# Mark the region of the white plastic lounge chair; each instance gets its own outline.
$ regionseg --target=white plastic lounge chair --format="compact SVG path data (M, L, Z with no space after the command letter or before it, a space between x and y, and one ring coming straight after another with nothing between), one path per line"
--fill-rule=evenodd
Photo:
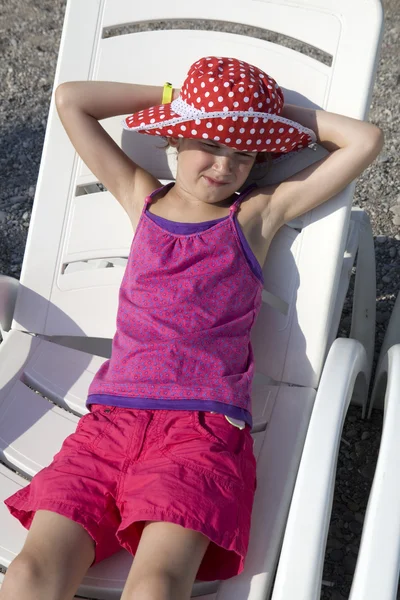
M384 399L384 421L378 459L365 517L360 548L350 598L352 600L397 600L400 566L400 483L399 476L400 454L400 296L399 293L391 317L382 347L374 382L374 388L369 409L369 417L374 406L379 407Z
M194 583L193 594L205 600L273 599L318 599L342 425L355 385L364 409L371 366L375 323L374 254L369 220L361 210L351 209L354 184L325 204L278 232L264 268L265 300L252 337L258 367L253 390L254 441L258 465L258 481L250 543L245 572L227 582ZM0 347L0 488L0 501L27 483L26 479L48 464L83 413L89 382L110 350L110 339L114 336L119 287L132 238L130 221L113 197L96 186L98 182L75 153L60 122L52 100L23 267L14 306L15 281L0 278L0 319L4 340ZM367 117L381 36L382 13L379 1L331 0L261 2L257 0L204 0L200 3L177 0L170 3L159 0L136 3L126 0L69 0L54 83L90 79L124 81L162 85L166 79L180 86L192 61L207 54L240 57L265 69L283 85L287 102L315 106L359 118ZM195 19L204 30L208 20L265 28L284 35L288 44L297 39L333 58L331 66L290 48L260 39L218 31L163 30L103 37L104 28L155 20ZM153 172L164 184L174 178L174 161L159 150L157 161L150 158L149 148L160 144L159 140L122 131L119 117L103 122L106 129L139 164ZM130 565L130 557L124 551L90 569L79 591L84 596L103 599L118 598ZM27 533L0 503L0 563L7 566L21 548ZM340 315L357 249L359 253L352 338L335 340ZM276 167L274 178L283 179L325 154L308 149Z

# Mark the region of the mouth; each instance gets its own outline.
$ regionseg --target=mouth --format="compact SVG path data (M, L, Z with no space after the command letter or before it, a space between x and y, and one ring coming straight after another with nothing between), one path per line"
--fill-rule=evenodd
M227 183L229 182L222 181L218 181L206 176L204 176L204 178L208 184L214 186L218 187L229 184Z

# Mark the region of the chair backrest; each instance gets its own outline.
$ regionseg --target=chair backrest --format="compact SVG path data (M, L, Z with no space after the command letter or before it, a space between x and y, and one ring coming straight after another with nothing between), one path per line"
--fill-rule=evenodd
M257 65L275 78L283 88L286 102L316 107L364 119L369 107L382 28L382 12L379 0L318 0L297 2L257 0L204 0L200 2L149 0L139 3L128 0L68 0L54 87L67 80L109 80L161 85L167 80L180 87L192 62L205 55L235 56ZM111 194L96 188L97 180L75 152L58 118L53 99L51 103L41 165L22 271L13 328L48 335L83 336L110 338L114 335L119 289L133 234L129 219ZM325 357L346 239L353 187L349 186L344 192L305 216L292 227L285 226L274 239L265 267L265 300L252 336L256 358L257 371L277 380L299 385L317 386ZM103 121L104 127L132 158L165 183L174 177L174 160L160 148L162 140L121 130L121 116ZM280 163L270 176L281 180L322 155L307 149L285 162ZM150 22L156 19L162 29L148 31ZM228 26L234 31L245 31L251 35L225 32ZM190 29L185 20L195 21L196 30ZM165 29L178 21L179 29Z

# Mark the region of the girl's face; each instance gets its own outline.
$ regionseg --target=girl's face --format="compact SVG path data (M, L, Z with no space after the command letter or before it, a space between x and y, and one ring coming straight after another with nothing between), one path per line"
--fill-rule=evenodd
M255 162L257 152L249 152L236 150L208 139L203 140L182 138L172 140L173 145L178 147L178 170L176 180L181 187L195 196L200 200L210 203L216 203L228 198L244 184Z

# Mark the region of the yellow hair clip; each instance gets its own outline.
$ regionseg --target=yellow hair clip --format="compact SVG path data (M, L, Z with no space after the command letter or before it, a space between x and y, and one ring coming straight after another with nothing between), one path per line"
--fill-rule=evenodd
M162 104L170 103L172 100L173 91L173 87L171 83L167 82L164 84L163 91L162 100Z

